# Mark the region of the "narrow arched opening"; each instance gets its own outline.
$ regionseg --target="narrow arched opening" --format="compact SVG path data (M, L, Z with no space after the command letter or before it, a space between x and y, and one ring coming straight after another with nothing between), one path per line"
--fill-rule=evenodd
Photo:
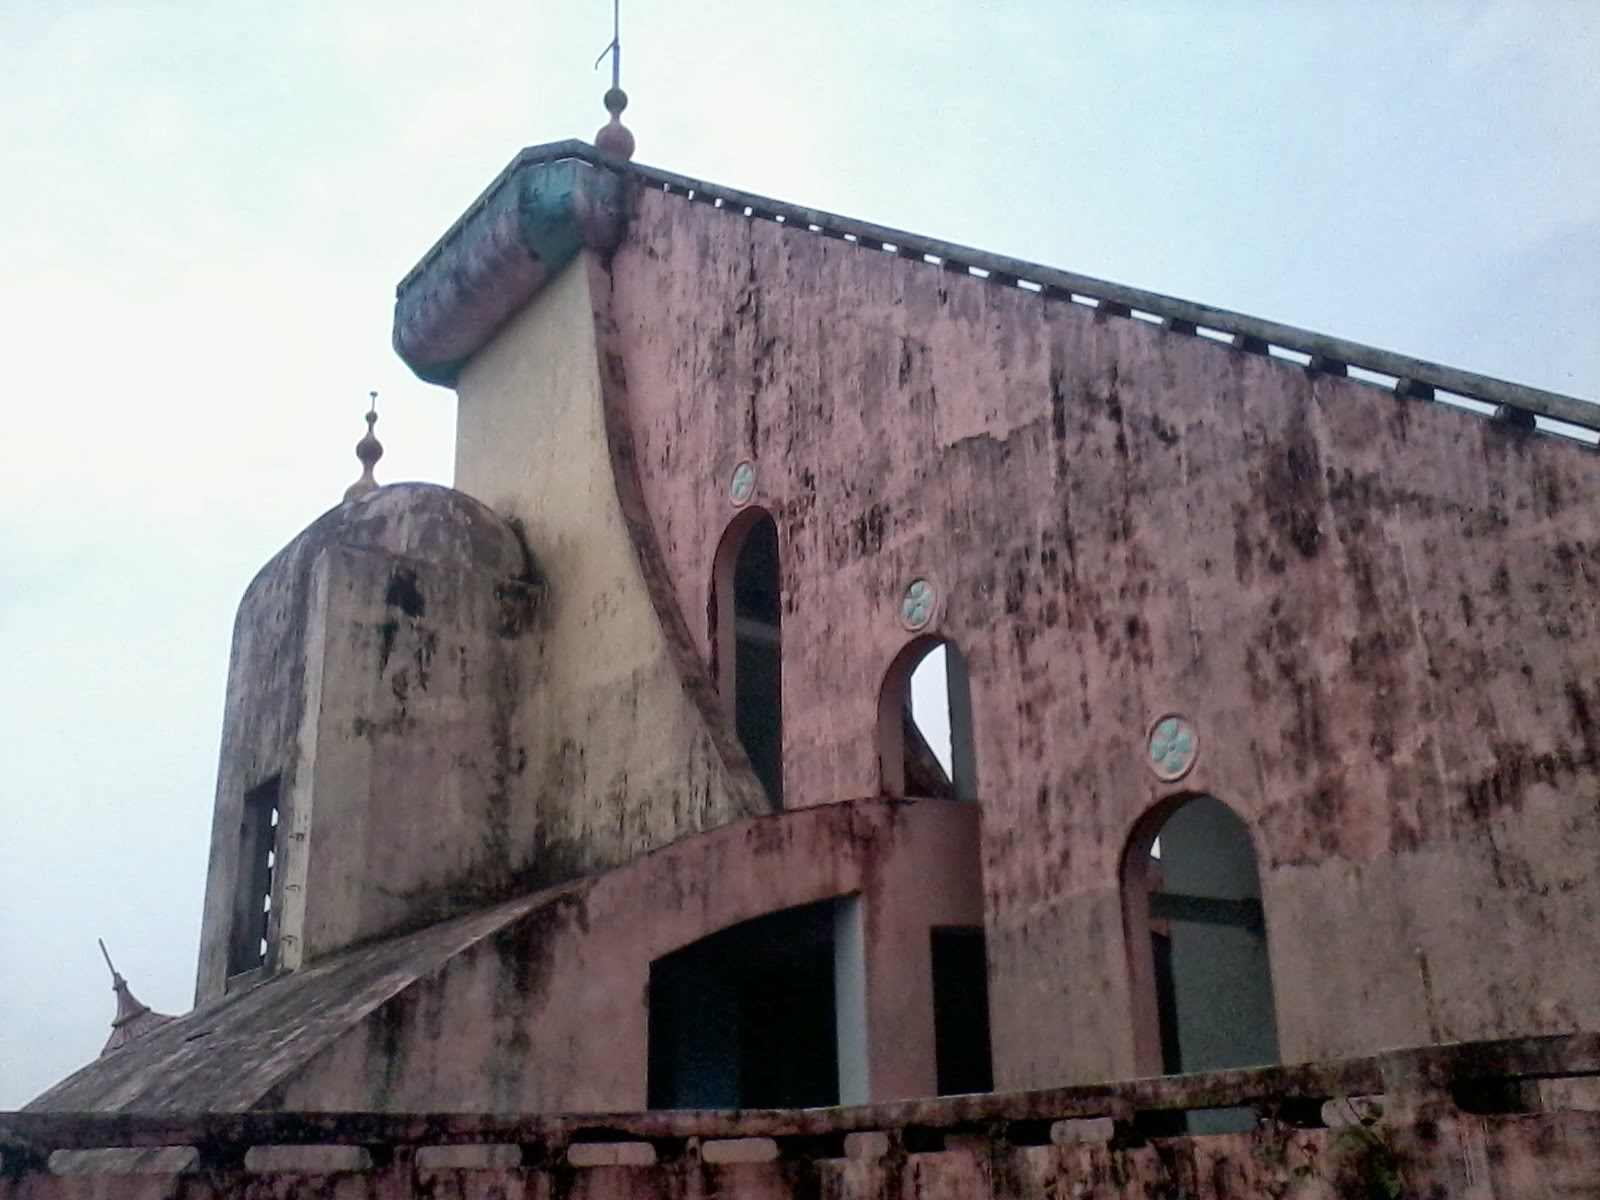
M1130 839L1123 861L1123 890L1136 1022L1135 1041L1140 1070L1149 1073L1181 1073L1277 1063L1279 1056L1271 974L1257 859L1247 826L1227 805L1207 794L1168 799L1145 815Z
M891 663L880 690L877 733L881 792L888 796L977 802L978 792L970 682L965 658L952 641L924 635L905 646ZM982 924L939 926L930 930L936 1090L941 1095L988 1092L993 1085L986 941ZM967 867L975 878L981 875L978 842L971 842Z
M762 510L745 510L729 529L717 557L712 606L713 634L719 690L730 710L737 736L773 808L781 808L783 789L782 748L782 599L778 533L773 517Z
M906 646L891 664L880 693L878 735L881 792L888 795L976 801L978 789L970 682L966 661L953 642L933 637L921 637Z

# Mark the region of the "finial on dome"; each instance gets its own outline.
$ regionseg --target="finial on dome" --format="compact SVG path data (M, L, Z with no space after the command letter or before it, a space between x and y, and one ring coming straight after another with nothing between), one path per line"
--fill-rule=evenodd
M614 38L596 62L596 68L608 53L612 56L612 82L603 99L604 106L610 115L608 123L596 134L594 144L602 152L620 159L630 159L635 149L634 135L621 123L620 116L627 106L628 98L620 85L620 0L614 0L613 8L614 24Z
M606 92L604 99L605 108L611 113L611 120L595 135L595 147L605 153L625 160L631 158L635 148L635 138L629 129L620 122L620 115L628 103L626 93L619 87L613 87Z
M369 394L369 410L365 416L367 432L355 447L355 453L363 468L361 477L345 490L344 499L349 501L376 490L381 486L374 477L374 467L383 455L383 446L373 433L377 418L376 407L377 392L372 390Z
M102 1056L136 1039L173 1020L172 1016L155 1012L136 998L123 977L116 971L103 940L97 939L101 952L112 975L114 991L117 997L117 1011L112 1023L112 1031L101 1052Z

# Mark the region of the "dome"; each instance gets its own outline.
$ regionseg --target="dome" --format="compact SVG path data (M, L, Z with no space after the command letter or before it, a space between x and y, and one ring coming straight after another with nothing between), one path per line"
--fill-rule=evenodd
M413 482L388 485L339 504L307 527L262 569L247 591L246 598L273 581L306 571L319 552L332 544L371 548L445 567L473 570L502 578L527 578L532 564L519 536L509 522L468 494L440 485Z

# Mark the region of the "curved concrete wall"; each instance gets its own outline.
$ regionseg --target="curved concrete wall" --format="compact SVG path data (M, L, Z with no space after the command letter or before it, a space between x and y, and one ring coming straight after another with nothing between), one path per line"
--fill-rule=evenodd
M549 585L538 643L526 664L525 683L511 718L511 736L526 754L508 786L532 822L543 883L609 867L681 837L761 809L754 779L731 770L683 674L642 565L633 527L623 509L603 402L587 254L563 271L469 363L459 379L456 485L519 523Z
M583 882L469 948L374 1012L276 1089L263 1106L294 1110L607 1111L645 1108L647 1098L647 987L651 962L723 928L784 908L857 893L862 898L868 1097L875 1100L928 1096L936 1091L930 935L933 926L978 924L982 916L974 806L949 802L868 800L821 806L742 821L672 845Z

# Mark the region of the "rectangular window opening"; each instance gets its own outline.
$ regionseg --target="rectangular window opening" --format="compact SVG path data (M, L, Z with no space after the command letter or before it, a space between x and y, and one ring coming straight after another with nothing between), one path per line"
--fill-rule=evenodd
M941 1096L988 1092L993 1090L985 937L982 927L936 927L930 930L932 961L937 1091Z
M279 800L281 776L274 776L246 793L243 803L240 827L239 858L228 974L236 975L264 966L268 954L273 880L277 867L276 840L280 817Z

